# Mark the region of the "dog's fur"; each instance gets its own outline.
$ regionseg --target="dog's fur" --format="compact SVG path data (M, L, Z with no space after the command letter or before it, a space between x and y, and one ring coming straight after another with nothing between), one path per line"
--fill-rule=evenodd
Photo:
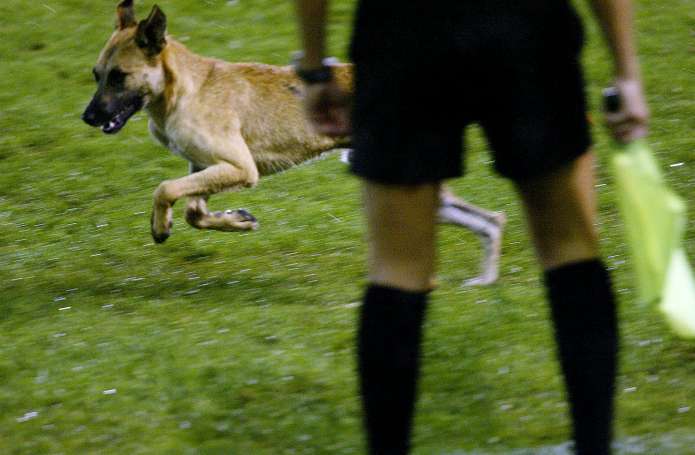
M120 131L135 112L143 109L148 113L150 133L163 145L190 162L190 175L162 182L155 191L151 222L151 234L156 243L161 243L169 237L172 225L172 206L179 198L188 197L185 220L194 228L230 231L257 229L257 219L243 209L209 212L206 202L211 194L255 186L260 176L268 175L316 157L348 142L317 135L305 118L301 102L303 87L291 68L252 63L231 63L196 55L166 34L166 16L156 5L147 18L137 23L132 0L124 0L118 5L116 29L102 51L94 68L98 89L83 115L84 121L112 135ZM466 203L444 191L441 198L440 221L462 225L479 234L486 244L486 256L483 273L474 283L487 283L496 280L500 240L504 218L503 213L489 212ZM333 67L338 84L349 90L352 84L351 65L339 64Z

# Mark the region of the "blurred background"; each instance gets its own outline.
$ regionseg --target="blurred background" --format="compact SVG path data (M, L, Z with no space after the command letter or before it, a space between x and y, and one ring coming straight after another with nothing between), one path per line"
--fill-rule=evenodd
M335 156L262 180L256 189L212 197L211 209L246 208L259 218L261 229L250 234L194 231L182 219L182 203L175 207L173 235L164 245L153 245L148 231L152 193L160 181L186 174L188 165L149 138L145 113L139 113L117 136L105 136L79 119L95 88L91 70L114 25L116 0L3 0L0 9L0 454L142 453L321 454L364 453L354 373L353 344L355 316L363 282L364 243L357 184ZM441 229L439 282L427 325L424 370L414 440L416 454L520 453L567 453L568 421L538 271L510 184L492 174L485 142L475 126L468 131L468 176L450 183L457 193L479 206L507 212L500 281L486 288L465 288L460 283L476 274L482 251L474 235L451 226ZM621 301L622 352L617 415L618 453L695 454L695 344L673 338L655 309L636 304L611 180L603 169L597 182L604 256L611 267ZM646 88L653 116L650 140L671 186L689 201L695 200L695 104L695 0L637 1L637 27ZM254 61L284 65L298 46L292 4L285 0L159 0L173 36L195 52L231 61ZM599 119L600 90L610 82L609 60L584 2L577 4L585 20L588 42L584 53L598 156L604 164L612 148ZM345 61L354 0L332 1L329 52ZM692 260L695 251L695 226L689 221L685 246ZM146 16L154 1L135 0L139 18Z

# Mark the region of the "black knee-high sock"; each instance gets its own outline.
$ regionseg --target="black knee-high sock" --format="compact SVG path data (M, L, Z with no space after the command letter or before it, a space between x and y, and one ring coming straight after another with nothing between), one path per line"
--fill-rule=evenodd
M564 375L572 415L576 452L581 455L609 455L612 434L613 400L618 348L618 336L615 305L609 276L603 264L598 260L590 260L558 267L545 273L545 281L551 306L560 361Z
M427 297L427 293L413 293L371 284L367 289L361 310L358 337L358 364L362 399L370 455L400 455L408 453L410 445L410 437L419 366L421 336Z

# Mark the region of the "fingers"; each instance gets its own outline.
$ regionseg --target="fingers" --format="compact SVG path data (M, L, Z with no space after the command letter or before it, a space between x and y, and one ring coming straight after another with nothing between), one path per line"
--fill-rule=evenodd
M350 99L347 93L340 88L335 83L331 83L311 85L307 87L304 104L308 119L317 133L334 137L339 136L345 136L351 134L350 110Z
M630 142L643 137L647 135L648 131L649 111L644 96L640 81L632 79L619 79L615 81L615 86L618 91L620 102L620 109L616 112L605 114L606 123L615 139L624 143Z
M627 143L646 136L648 132L647 121L647 117L640 115L639 116L624 112L620 112L613 114L606 114L606 121L609 128L615 139L623 143Z
M325 109L313 112L310 116L310 120L316 132L320 134L334 137L339 136L346 136L351 134L351 128L349 116L347 109L340 107L330 107Z
M628 143L644 137L648 135L648 129L647 125L637 121L626 120L615 124L609 125L613 137L618 141L622 143Z
M648 132L648 125L649 115L646 106L643 102L626 99L618 112L612 113L606 113L605 118L606 122L614 137L621 142L629 142L646 136Z

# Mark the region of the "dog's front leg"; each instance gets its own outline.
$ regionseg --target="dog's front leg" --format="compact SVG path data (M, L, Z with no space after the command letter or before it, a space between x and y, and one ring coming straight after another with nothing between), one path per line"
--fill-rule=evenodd
M244 210L208 213L205 201L208 195L256 185L258 173L255 167L246 169L227 163L220 163L178 179L165 181L160 184L154 194L154 202L151 227L152 238L159 244L169 237L172 224L172 207L177 200L183 197L191 197L187 209L191 209L191 213L187 210L187 219L191 218L190 224L200 228L210 228L224 230L248 230L257 228L257 221ZM194 212L199 215L194 217Z

